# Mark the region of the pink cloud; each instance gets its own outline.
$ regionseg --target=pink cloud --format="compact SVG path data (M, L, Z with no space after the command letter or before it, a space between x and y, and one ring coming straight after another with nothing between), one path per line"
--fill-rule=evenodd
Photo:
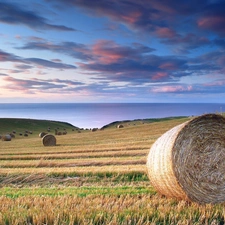
M7 90L8 89L19 91L17 90L22 91L26 92L27 91L26 87L27 83L27 81L20 79L16 79L8 76L3 78L5 82L6 81L11 83L14 85L11 85L7 86Z
M157 72L152 78L152 80L159 80L163 79L168 76L168 73L164 72Z
M135 60L140 59L141 56L142 58L142 55L153 51L154 49L148 47L134 42L132 46L126 46L120 45L116 43L113 41L104 40L100 40L90 47L90 51L92 63L97 62L103 64L112 64L122 60L129 59Z
M215 15L211 16L207 16L202 18L197 21L198 26L205 29L208 29L216 31L225 33L225 25L224 27L225 21L225 16Z
M173 38L177 36L176 32L175 31L171 29L166 27L161 27L163 28L157 28L155 33L161 38Z
M159 68L167 70L175 70L179 68L173 63L169 62L164 62L166 63L162 63L159 67Z
M203 86L209 87L218 86L224 86L225 84L225 80L220 80L218 81L212 82L203 84Z
M190 84L190 86L183 87L185 86L179 85L175 85L177 86L165 86L152 88L154 89L152 91L155 93L162 93L166 92L165 93L184 92L188 92L194 89L193 88Z
M114 51L120 47L115 43L111 41L107 41L103 40L102 41L98 41L97 43L93 45L92 50L93 54L97 57L100 62L104 64L108 64L116 62L124 56L118 51Z
M135 12L133 12L128 15L122 15L121 18L122 20L129 24L134 24L138 21L142 14L141 12L137 11Z

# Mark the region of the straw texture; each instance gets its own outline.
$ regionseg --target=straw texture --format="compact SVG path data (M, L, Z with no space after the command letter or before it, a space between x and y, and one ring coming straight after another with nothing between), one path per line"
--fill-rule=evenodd
M158 138L151 148L147 160L148 175L152 184L158 192L165 196L197 202L201 204L208 203L219 203L225 201L225 118L216 114L205 114L207 115L200 116L177 126L168 131Z
M42 139L42 142L44 146L55 146L56 144L56 140L55 136L50 134L46 134Z

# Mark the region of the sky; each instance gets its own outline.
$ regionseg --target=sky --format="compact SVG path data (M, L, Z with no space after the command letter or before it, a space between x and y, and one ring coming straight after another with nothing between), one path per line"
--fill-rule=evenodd
M40 103L44 102L101 103L111 103L115 102L124 103L134 102L147 103L177 103L225 103L225 0L138 0L15 0L0 0L0 103Z

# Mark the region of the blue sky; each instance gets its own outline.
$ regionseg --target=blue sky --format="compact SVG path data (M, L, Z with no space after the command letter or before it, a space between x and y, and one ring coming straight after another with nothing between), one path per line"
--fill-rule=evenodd
M225 1L215 0L161 0L141 1L131 0L23 0L18 1L8 0L0 0L0 103L25 102L152 102L225 102L225 15L224 11Z

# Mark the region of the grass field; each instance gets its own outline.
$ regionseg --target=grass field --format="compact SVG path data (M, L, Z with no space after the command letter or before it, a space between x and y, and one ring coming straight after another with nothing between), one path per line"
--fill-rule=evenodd
M158 137L171 128L189 119L190 118L172 118L168 119L127 121L112 123L95 132L88 130L79 130L69 124L52 121L5 119L0 119L0 134L8 133L15 131L15 137L10 141L0 141L0 225L7 224L41 224L57 225L84 224L93 224L97 225L104 224L127 224L205 224L224 224L225 218L225 209L224 204L210 205L200 205L166 198L158 194L151 185L146 172L146 160L150 147ZM49 133L54 134L55 129L68 131L66 135L56 136L58 145L49 147L43 146L39 133L50 129ZM27 130L32 131L27 137L18 134ZM116 128L121 122L125 127L120 129Z

